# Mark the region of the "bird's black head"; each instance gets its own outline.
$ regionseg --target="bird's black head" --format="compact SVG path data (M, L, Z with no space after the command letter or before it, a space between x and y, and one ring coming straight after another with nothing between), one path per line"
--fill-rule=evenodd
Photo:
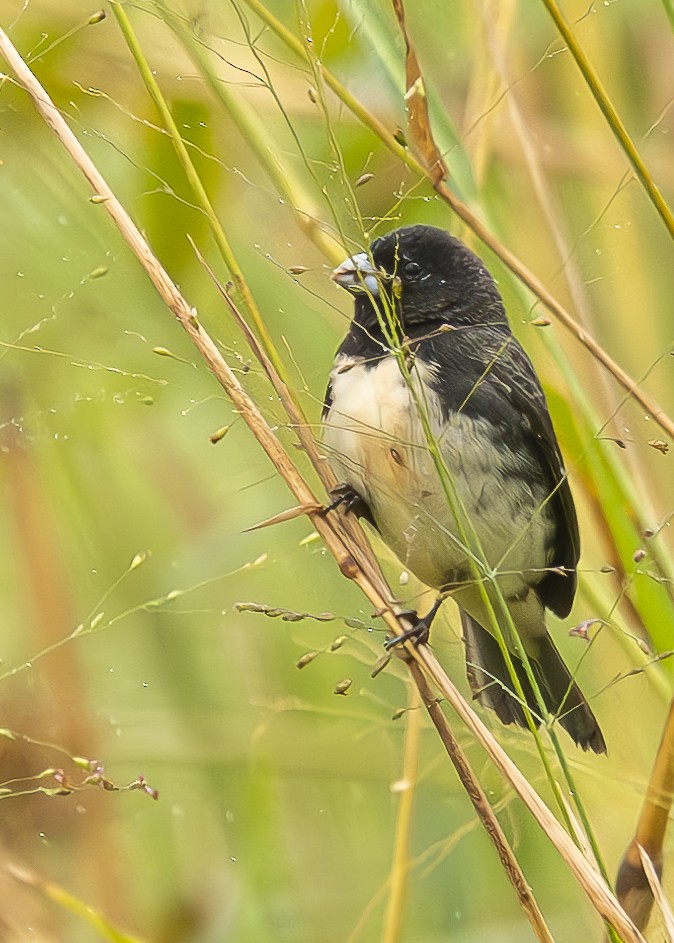
M426 225L413 225L397 229L375 240L371 245L369 254L363 253L350 258L332 274L336 282L357 295L356 316L359 321L374 320L375 308L395 310L405 329L412 325L439 320L457 326L473 324L507 324L501 298L493 280L480 259L460 241L443 230Z

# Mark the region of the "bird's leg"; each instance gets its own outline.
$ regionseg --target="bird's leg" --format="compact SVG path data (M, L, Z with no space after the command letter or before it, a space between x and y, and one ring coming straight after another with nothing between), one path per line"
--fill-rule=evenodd
M408 640L413 640L416 645L427 643L429 638L431 624L444 599L444 596L439 596L428 613L422 618L413 610L407 610L397 614L403 616L414 624L403 633L387 639L383 646L388 650L401 643Z
M370 511L363 497L350 484L343 483L338 485L329 492L330 503L323 508L324 515L332 511L341 506L348 512L352 512L359 518L364 518L370 521L372 520Z

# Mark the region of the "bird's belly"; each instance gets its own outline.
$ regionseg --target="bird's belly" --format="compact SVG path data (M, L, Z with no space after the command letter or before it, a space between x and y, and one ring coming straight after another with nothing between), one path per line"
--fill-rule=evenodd
M457 412L443 419L437 397L424 381L429 369L421 363L414 367L416 396L412 397L394 358L388 358L371 367L358 365L345 370L338 366L332 374L333 401L326 423L324 439L329 460L337 476L358 491L367 503L382 537L403 564L426 584L437 588L474 580L469 558L478 543L489 567L499 571L502 589L506 596L517 596L541 579L550 560L552 522L547 511L545 487L533 488L527 480L527 459L502 447L487 422ZM416 404L422 404L440 459L433 459Z

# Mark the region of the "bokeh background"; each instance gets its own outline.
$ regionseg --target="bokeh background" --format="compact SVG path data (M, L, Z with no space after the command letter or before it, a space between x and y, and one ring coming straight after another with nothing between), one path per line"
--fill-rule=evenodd
M245 530L295 503L159 298L83 180L11 77L0 81L0 474L3 496L0 512L0 848L0 939L117 940L353 943L381 939L401 782L409 684L399 664L370 678L385 635L363 598L339 573L304 518L255 532ZM311 422L317 422L330 361L349 320L350 302L328 279L339 244L346 254L401 222L423 221L446 227L483 254L506 299L511 321L545 383L579 508L583 540L581 591L570 619L552 628L604 727L610 756L585 756L564 743L610 873L614 873L638 813L672 689L668 651L674 647L671 551L672 457L666 437L562 327L539 323L547 314L422 181L319 80L318 60L392 133L404 132L404 48L391 8L384 0L266 2L310 58L300 56L243 0L222 4L168 1L124 4ZM623 155L541 2L432 2L408 8L408 25L428 86L434 132L451 170L450 185L669 413L674 411L672 240ZM187 239L193 238L224 282L229 276L113 16L89 24L96 8L76 0L0 0L0 20L285 442L295 441L277 402ZM530 940L531 932L430 726L423 719L402 940ZM674 193L674 41L666 3L565 2L564 11L666 198ZM557 939L599 939L599 921L550 845L457 722L456 730L495 805ZM460 634L449 603L432 639L441 662L466 693ZM485 718L533 783L551 798L530 738ZM376 544L400 599L423 607L422 589ZM235 609L239 601L335 619L290 621ZM110 784L152 787L114 792L90 782L79 758L99 761ZM568 630L590 618L592 645ZM294 665L309 650L320 654L300 671ZM316 220L326 242L313 238L306 219ZM277 179L296 186L294 206ZM353 681L345 697L333 692L345 678Z

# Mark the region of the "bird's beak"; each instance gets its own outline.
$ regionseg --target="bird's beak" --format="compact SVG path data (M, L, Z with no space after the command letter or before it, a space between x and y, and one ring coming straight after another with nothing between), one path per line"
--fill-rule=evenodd
M348 258L332 272L331 277L338 285L353 293L365 292L373 296L378 296L380 289L379 284L381 276L373 266L367 254L363 252Z

